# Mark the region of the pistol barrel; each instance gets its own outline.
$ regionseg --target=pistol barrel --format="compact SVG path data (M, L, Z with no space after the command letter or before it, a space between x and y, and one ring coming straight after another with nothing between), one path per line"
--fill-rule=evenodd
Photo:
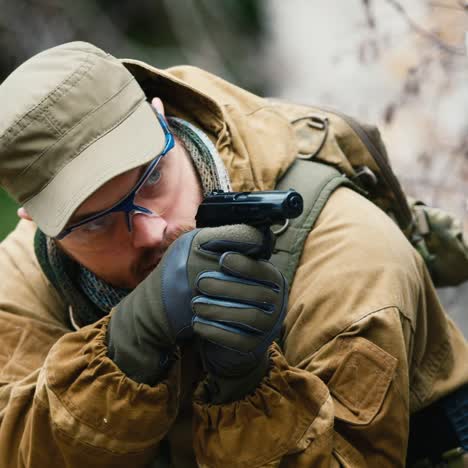
M301 195L292 189L285 191L232 192L214 192L208 195L198 209L196 219L198 227L211 227L232 224L249 224L255 226L282 224L288 219L298 217L303 211L303 200Z

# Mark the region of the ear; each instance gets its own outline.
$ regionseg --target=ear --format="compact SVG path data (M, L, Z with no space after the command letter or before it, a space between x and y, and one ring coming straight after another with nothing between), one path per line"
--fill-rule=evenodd
M17 211L17 215L22 219L29 220L27 221L32 221L32 219L25 209L24 207L20 207Z
M155 98L152 99L151 104L158 112L164 116L165 115L164 106L160 98L155 97Z

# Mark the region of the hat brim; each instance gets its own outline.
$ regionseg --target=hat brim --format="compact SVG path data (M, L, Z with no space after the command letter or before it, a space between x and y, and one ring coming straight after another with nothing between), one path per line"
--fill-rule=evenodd
M117 126L96 141L79 154L61 170L56 175L40 192L24 204L25 209L34 220L40 229L48 236L55 237L61 232L77 208L99 188L113 178L129 170L149 162L164 150L165 142L165 134L150 104L144 101L135 111Z

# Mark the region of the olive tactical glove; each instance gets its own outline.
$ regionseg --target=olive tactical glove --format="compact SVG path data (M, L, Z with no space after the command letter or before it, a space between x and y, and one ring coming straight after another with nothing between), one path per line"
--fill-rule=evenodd
M271 343L279 336L287 305L287 284L281 272L266 260L259 260L234 252L227 252L221 255L219 262L220 271L209 271L201 273L198 277L196 285L200 295L194 298L192 302L195 314L194 321L194 332L201 338L200 349L205 368L208 372L207 388L212 403L222 403L240 399L254 391L269 369L268 349Z
M110 357L128 376L137 381L152 384L158 381L178 342L193 336L191 299L195 294L195 284L200 273L206 271L220 272L219 259L224 252L232 251L248 255L260 255L264 252L263 237L256 229L246 226L227 226L219 228L209 228L192 231L182 236L172 244L155 270L126 297L114 310L109 325L107 338Z

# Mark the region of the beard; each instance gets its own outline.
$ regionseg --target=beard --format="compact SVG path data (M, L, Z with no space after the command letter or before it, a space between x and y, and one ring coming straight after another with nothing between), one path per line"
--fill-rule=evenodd
M139 258L131 265L130 270L133 277L137 279L138 283L142 281L155 269L170 246L175 241L182 235L193 230L195 226L192 224L188 224L184 225L179 225L170 231L165 233L163 240L157 247L144 249L140 254Z

